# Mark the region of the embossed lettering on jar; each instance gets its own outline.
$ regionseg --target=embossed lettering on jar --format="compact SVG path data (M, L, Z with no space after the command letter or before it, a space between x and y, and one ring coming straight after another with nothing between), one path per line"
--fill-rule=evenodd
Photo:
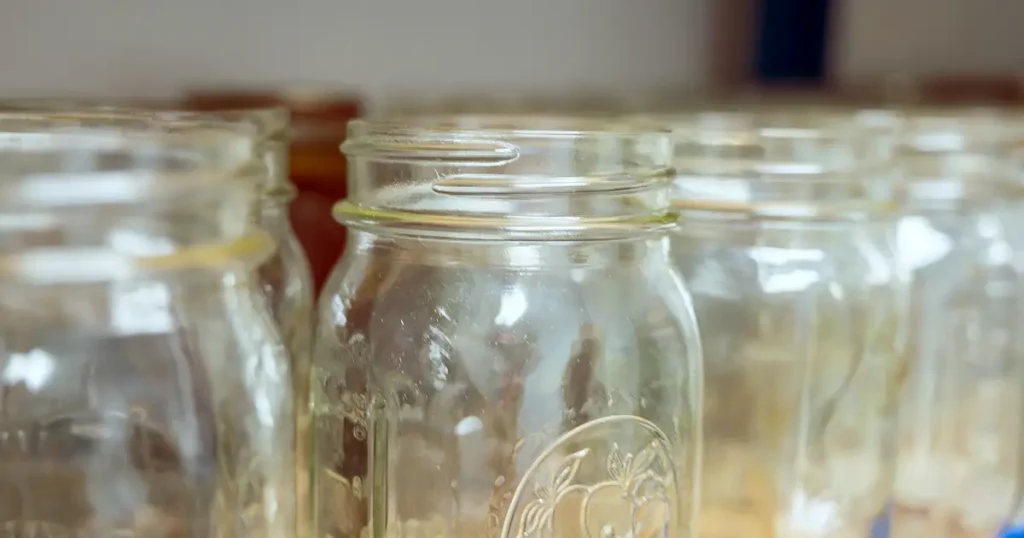
M667 210L670 152L664 133L607 128L602 123L527 117L447 117L384 122L353 122L344 150L350 162L350 200L337 205L336 217L350 229L349 246L322 295L314 356L315 488L318 536L538 537L543 536L673 536L689 531L694 473L699 454L700 350L688 295L667 260L667 233L676 220Z
M699 535L706 538L757 537L761 538L868 537L873 519L883 511L892 481L894 406L902 360L898 338L901 280L887 238L897 220L886 204L891 195L891 180L877 166L888 150L884 138L862 138L858 130L835 118L756 111L748 113L693 113L673 118L677 175L674 204L681 214L681 226L673 235L672 254L691 291L705 354L706 406Z
M252 157L250 134L188 123L0 116L0 423L0 524L6 536L286 536L295 531L292 399L286 356L255 283L255 267L273 251L273 241L250 226L253 184L237 174Z

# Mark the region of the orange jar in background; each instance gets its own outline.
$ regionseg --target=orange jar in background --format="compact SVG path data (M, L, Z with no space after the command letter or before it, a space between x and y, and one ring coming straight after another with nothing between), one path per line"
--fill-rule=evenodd
M312 270L315 288L318 294L344 249L346 232L333 218L331 211L334 203L346 196L346 161L340 150L340 143L344 140L348 121L362 114L362 101L351 94L339 93L309 93L248 90L233 91L221 90L197 90L187 94L185 104L190 109L204 111L271 106L283 106L290 110L293 135L290 150L290 176L299 193L292 203L290 217L295 231L305 250Z

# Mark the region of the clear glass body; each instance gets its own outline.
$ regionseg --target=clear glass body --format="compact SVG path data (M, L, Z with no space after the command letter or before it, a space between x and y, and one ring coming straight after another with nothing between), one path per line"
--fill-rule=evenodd
M673 118L677 177L674 198L682 223L673 236L671 253L692 294L705 356L704 462L702 476L699 534L705 538L764 537L866 537L886 505L893 476L896 397L904 362L900 344L901 279L888 238L895 222L884 205L891 193L887 178L871 165L886 155L864 151L870 147L853 129L806 116L696 113Z
M295 189L289 179L289 114L287 110L273 107L215 111L199 113L187 112L156 103L138 103L135 108L94 102L47 100L0 100L0 110L23 114L58 115L66 121L95 122L111 121L127 123L148 121L158 126L163 123L186 122L210 124L218 121L252 130L252 154L266 167L266 173L248 174L257 182L260 194L255 203L255 222L273 237L278 247L273 254L259 270L263 288L291 352L301 363L299 370L308 371L308 358L310 350L313 293L309 264L288 218L288 203L295 197Z
M0 523L6 536L167 537L287 536L295 532L292 397L286 352L256 285L255 267L274 250L272 239L251 227L252 183L240 175L251 159L252 134L189 123L155 125L150 122L0 115L0 466Z
M299 192L292 204L291 219L312 268L314 287L317 295L344 250L346 232L333 220L332 207L335 202L346 197L346 161L337 148L344 141L347 121L362 116L363 98L353 93L305 88L287 88L271 90L248 88L198 88L187 92L184 103L191 109L210 111L241 110L274 106L285 106L291 113L292 130L290 140L290 175Z
M289 180L289 113L283 108L260 108L198 113L184 112L166 104L152 103L139 103L133 108L109 104L52 100L0 101L0 110L39 114L60 114L67 120L73 117L83 121L97 121L150 122L154 125L176 121L209 123L218 121L250 129L253 143L251 151L267 170L249 175L258 183L259 196L255 199L254 222L274 240L274 251L258 268L259 283L268 302L273 316L288 348L293 375L297 434L297 469L299 481L297 493L302 511L308 512L305 501L308 496L308 447L303 443L309 439L308 425L309 421L308 404L313 314L313 284L309 264L289 219L288 205L295 196L295 188Z
M273 255L264 263L259 272L264 291L293 355L304 364L298 369L308 371L308 358L310 350L313 291L309 265L288 218L287 204L295 197L295 189L289 179L289 115L286 109L272 107L197 113L180 111L170 106L153 103L139 103L135 108L92 102L49 100L0 100L0 110L22 114L45 115L59 115L64 121L95 122L107 121L127 123L150 121L155 126L165 123L184 122L211 124L218 121L252 130L252 154L266 167L266 173L248 174L257 182L260 194L255 203L255 222L273 237L277 246Z
M288 349L293 386L296 435L297 506L299 514L297 534L304 537L310 532L307 526L311 518L310 491L310 390L313 325L313 282L310 266L289 217L289 203L294 199L296 190L289 178L289 134L288 113L283 109L262 109L245 111L219 112L219 116L258 125L259 141L257 152L262 158L268 172L267 179L256 207L256 222L259 228L270 235L276 247L272 255L259 266L258 274L263 293L268 300L273 317Z
M688 295L667 259L667 233L676 219L667 211L670 151L664 133L607 129L599 122L564 123L551 118L421 118L410 124L354 122L344 148L350 161L350 201L339 204L335 213L350 231L349 247L322 294L314 356L315 487L318 536L538 537L543 536L690 536L700 449L701 385L699 344Z
M996 537L1013 513L1020 499L1024 427L1024 359L1020 327L1024 319L1021 274L1007 226L1018 226L1023 191L1019 182L989 153L1001 137L1011 135L1001 124L974 117L915 117L903 124L898 165L910 201L906 216L901 220L897 244L901 262L912 274L910 350L913 366L900 406L900 447L893 519L893 537Z

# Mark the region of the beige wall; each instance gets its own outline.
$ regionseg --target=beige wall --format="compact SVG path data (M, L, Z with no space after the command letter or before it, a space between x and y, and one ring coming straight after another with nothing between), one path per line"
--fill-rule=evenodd
M708 7L710 0L88 0L3 0L0 9L0 96L52 93L121 96L159 96L202 81L277 83L301 82L357 85L375 96L418 93L428 96L481 89L564 91L580 88L623 93L681 85L702 85L707 76Z
M844 0L839 14L833 73L841 80L856 81L894 73L917 74L991 74L1024 73L1024 0Z

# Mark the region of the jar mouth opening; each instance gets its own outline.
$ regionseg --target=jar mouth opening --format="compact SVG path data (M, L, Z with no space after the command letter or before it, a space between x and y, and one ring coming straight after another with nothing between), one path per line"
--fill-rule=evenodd
M181 137L167 139L173 141L190 140L194 143L205 141L214 142L232 137L243 138L258 138L257 124L253 123L227 121L215 115L194 112L129 110L116 108L86 109L17 110L6 109L0 103L0 132L45 135L69 134L114 137L135 140L145 137Z
M630 138L655 135L664 135L671 132L666 128L640 122L616 121L594 117L547 114L437 114L384 117L352 120L348 125L348 139L383 136L430 138L443 138L455 135L465 139L481 138L486 139L584 139L588 138L603 139Z
M75 119L85 122L96 121L120 122L127 126L149 121L166 124L173 130L175 126L212 127L219 123L244 125L252 129L255 137L259 139L287 139L290 135L290 113L285 107L274 106L213 110L194 110L175 102L147 101L130 101L123 103L117 102L45 99L16 99L0 100L0 110L3 114L33 116L37 118L54 117L66 122Z
M739 110L726 108L716 109L698 109L687 111L628 116L631 120L663 125L672 132L674 139L702 139L706 137L712 139L744 137L750 138L765 137L802 139L839 140L848 139L864 128L855 121L854 111L830 107L806 109L802 108L773 107L769 105L753 105Z
M891 213L897 205L895 175L884 161L857 166L849 154L840 159L826 160L773 159L760 159L755 157L677 159L677 174L673 184L672 203L677 210L692 210L702 213L733 213L770 218L846 218Z
M341 215L357 226L373 226L376 220L381 227L417 229L425 233L445 233L460 228L463 235L504 233L508 237L536 237L547 233L554 237L618 234L633 226L642 234L651 220L661 222L673 176L667 132L636 125L575 116L496 114L492 115L441 115L385 118L378 120L356 120L351 124L349 137L342 146L350 167L349 204L340 205ZM582 230L593 225L594 231Z
M849 114L807 115L804 119L796 115L761 115L754 113L700 113L687 116L678 123L672 123L671 140L674 168L692 174L761 176L788 179L803 176L808 183L840 181L842 174L857 174L862 168L878 166L891 158L893 137L887 130L867 128L857 125Z
M622 110L626 102L614 97L597 94L593 95L579 94L559 98L554 95L490 92L485 94L452 95L439 99L427 100L414 96L400 96L387 102L388 114L401 116L420 115L464 114L468 115L519 114L571 114L583 117L607 117L610 110Z
M57 207L91 204L118 204L160 200L205 190L219 190L243 183L255 186L266 184L266 168L248 131L202 122L185 121L153 124L143 116L84 116L56 114L32 115L0 113L0 205L15 209L20 206Z

